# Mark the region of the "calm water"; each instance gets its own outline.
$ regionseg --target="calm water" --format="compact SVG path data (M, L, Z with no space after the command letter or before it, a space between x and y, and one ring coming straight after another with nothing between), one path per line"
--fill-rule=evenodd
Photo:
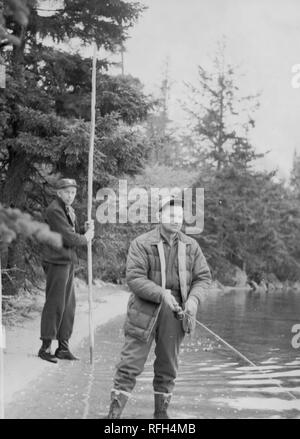
M300 323L300 291L277 292L260 295L253 293L232 292L224 294L212 294L203 301L197 318L260 367L256 370L198 326L193 338L187 338L182 350L180 360L180 370L174 396L173 415L180 417L199 418L233 418L237 417L250 418L300 418L300 349L293 348L291 344L292 334L291 329L294 324ZM145 377L141 380L145 383L151 379L152 369L148 363ZM298 399L293 399L292 394Z
M294 349L291 345L292 334L291 329L294 324L300 324L300 292L277 292L261 295L234 292L223 294L211 294L202 302L198 319L239 350L258 366L259 370L250 366L200 328L197 329L193 337L187 337L181 351L180 360L180 368L170 410L171 418L300 418L300 349ZM118 360L123 341L123 333L122 328L124 320L123 316L112 320L107 324L98 328L95 339L95 355L94 368L89 363L88 339L84 340L75 353L82 359L78 362L61 362L50 369L46 376L41 376L8 407L5 414L9 418L100 418L107 414L115 365ZM153 393L152 389L153 369L153 354L151 352L143 373L139 378L133 394L124 411L124 418L140 418L151 419L153 412ZM287 392L291 392L297 399L293 399Z

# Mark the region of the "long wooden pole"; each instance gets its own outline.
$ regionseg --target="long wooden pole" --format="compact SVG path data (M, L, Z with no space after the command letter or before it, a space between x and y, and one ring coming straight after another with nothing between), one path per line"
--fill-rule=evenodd
M93 184L93 170L94 148L95 130L96 108L96 75L97 53L97 48L96 43L94 43L93 52L92 82L91 107L91 117L90 140L89 152L88 169L88 211L87 213L88 221L92 221L92 206ZM87 256L88 268L88 286L89 308L89 327L90 349L90 363L93 364L94 340L93 309L93 299L92 282L93 278L92 269L92 241L89 241L88 244Z
M0 255L0 419L4 419L4 357L5 339L4 328L2 324L2 282L1 261L1 253Z

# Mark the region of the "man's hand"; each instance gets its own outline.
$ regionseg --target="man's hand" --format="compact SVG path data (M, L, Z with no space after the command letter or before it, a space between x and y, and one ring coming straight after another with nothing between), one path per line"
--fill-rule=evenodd
M175 298L171 293L171 290L167 289L165 291L164 289L163 297L162 299L165 304L173 311L175 311L178 305L178 304Z
M84 224L85 231L87 231L92 228L94 231L94 220L90 220L92 221L86 221Z
M196 323L195 320L197 312L198 307L198 303L197 299L196 299L192 297L188 298L185 304L184 311L185 312L183 320L183 328L186 333L191 333L194 331Z
M86 233L83 235L86 237L87 241L91 241L94 237L94 221L92 220L89 222L85 222Z

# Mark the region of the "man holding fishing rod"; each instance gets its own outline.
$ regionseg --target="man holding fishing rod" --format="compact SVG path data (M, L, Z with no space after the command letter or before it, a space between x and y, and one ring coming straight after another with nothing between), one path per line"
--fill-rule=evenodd
M178 368L178 359L179 349L186 333L190 333L193 329L199 301L203 291L209 287L211 280L211 275L205 258L197 242L181 232L183 221L183 200L173 196L162 200L159 210L159 219L160 223L155 229L136 238L131 244L128 255L126 276L128 285L132 293L129 299L124 329L125 335L125 341L121 354L121 359L116 368L108 417L110 419L119 418L134 387L138 376L142 372L153 342L155 340L155 353L153 386L154 392L154 418L159 419L168 418L167 410L171 399Z

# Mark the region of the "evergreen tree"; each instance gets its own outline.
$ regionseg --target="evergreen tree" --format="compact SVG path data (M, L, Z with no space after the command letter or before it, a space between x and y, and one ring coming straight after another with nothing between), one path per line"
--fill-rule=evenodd
M205 226L203 234L198 240L205 250L216 277L226 283L230 283L230 277L227 277L228 263L236 265L245 270L250 277L257 275L268 278L273 274L280 280L300 280L300 212L299 205L294 203L290 190L283 183L274 180L275 173L260 172L247 170L246 172L232 166L228 166L222 170L216 173L207 186L201 177L195 186L205 186Z
M29 0L27 4L30 11L28 26L25 30L22 22L15 22L10 12L4 9L7 32L17 38L19 43L10 50L5 46L2 52L7 68L6 89L0 91L0 201L5 206L19 209L34 214L36 218L41 219L41 212L51 194L51 185L59 174L75 177L85 185L88 154L91 62L78 54L71 54L46 45L44 39L49 37L58 42L79 38L82 44L89 44L95 39L98 45L112 51L126 38L129 27L133 25L143 8L137 3L110 0L105 2L93 1L63 1L62 8L49 18L38 15L43 2ZM98 71L98 92L97 133L95 141L95 185L99 187L118 173L136 172L143 162L147 149L140 135L130 128L125 128L123 121L132 124L145 118L149 104L148 98L143 94L141 83L133 78L109 78ZM25 271L24 243L21 238L15 243L10 245L5 257L7 269L17 267ZM105 66L105 62L98 62L98 69ZM84 186L80 195L84 196L86 190ZM23 281L22 275L18 279L20 285ZM106 167L112 161L115 166Z
M300 199L300 158L295 149L294 154L293 161L293 165L291 175L291 185L293 189L294 194L296 198Z
M169 71L169 60L166 58L161 83L159 88L159 92L154 111L150 114L147 120L147 135L151 146L152 154L151 158L152 164L156 164L168 166L176 161L179 144L175 136L175 130L170 127L171 121L169 118L169 104L171 88L171 81Z
M258 106L255 96L242 96L236 82L236 74L233 68L225 63L223 47L214 60L214 68L212 72L199 67L199 87L190 86L192 101L187 109L194 122L194 129L192 147L197 146L194 137L198 138L198 148L190 152L195 168L199 167L199 178L195 186L205 188L205 225L203 234L198 238L206 253L217 278L226 283L230 282L229 272L231 264L238 265L241 269L245 269L250 277L257 274L261 276L274 274L281 280L299 280L300 272L299 250L300 212L289 188L285 187L284 182L279 182L275 172L259 172L254 169L255 160L264 154L257 154L249 139L250 130L255 127L253 112Z
M199 138L199 148L190 152L194 163L203 160L203 151L206 157L219 171L225 166L231 163L239 167L247 167L257 158L263 156L255 152L249 140L249 132L255 125L252 113L258 108L257 95L242 96L237 83L237 75L234 68L225 62L224 46L221 46L214 59L212 72L198 65L198 85L187 84L189 92L189 100L183 105L192 122L195 135Z
M28 23L29 10L27 6L27 0L0 0L0 49L8 45L12 44L16 46L21 44L21 39L17 37L7 29L6 24L6 19L8 19L16 25L26 27ZM3 61L1 56L0 58L0 65Z

